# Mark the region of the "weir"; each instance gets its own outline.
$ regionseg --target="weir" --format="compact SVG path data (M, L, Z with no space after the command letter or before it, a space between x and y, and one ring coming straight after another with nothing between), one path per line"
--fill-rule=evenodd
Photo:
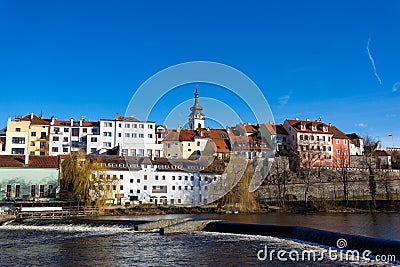
M400 241L375 238L371 237L346 234L309 228L304 227L271 225L249 224L222 222L210 222L204 229L204 231L225 233L242 234L268 236L296 240L296 241L305 242L327 246L340 250L337 245L338 239L345 239L347 245L341 249L345 250L356 250L361 253L367 250L371 251L373 255L394 255L398 261L400 258Z

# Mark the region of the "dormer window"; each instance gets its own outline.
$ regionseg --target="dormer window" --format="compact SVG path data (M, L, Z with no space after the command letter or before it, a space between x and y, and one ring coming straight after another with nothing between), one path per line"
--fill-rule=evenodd
M323 126L323 132L328 132L328 127L327 126Z
M301 123L300 128L303 132L304 131L306 127L304 126L306 125L302 124Z
M317 131L317 126L316 125L312 125L312 131Z

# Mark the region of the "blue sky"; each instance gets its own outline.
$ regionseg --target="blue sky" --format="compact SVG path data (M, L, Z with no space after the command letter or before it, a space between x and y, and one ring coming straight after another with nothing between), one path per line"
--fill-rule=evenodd
M123 114L136 89L151 76L167 67L180 63L199 60L218 62L232 66L249 76L263 92L272 110L276 122L282 122L286 118L317 119L321 116L324 122L333 124L345 132L355 132L380 138L385 146L400 146L400 48L400 1L148 1L49 1L10 1L2 0L0 6L0 127L6 126L7 117L42 112L47 118L54 114L58 119L79 118L83 115L87 119L112 118L116 112ZM165 98L161 105L167 109L192 98L195 85L188 89ZM212 86L200 85L201 97L220 98L229 106L236 105L235 99L216 94ZM165 121L161 111L151 118L157 122ZM377 76L367 50L368 41L370 54L374 62ZM175 123L182 122L188 114L184 114ZM170 121L168 127L176 127ZM393 132L393 141L388 135Z

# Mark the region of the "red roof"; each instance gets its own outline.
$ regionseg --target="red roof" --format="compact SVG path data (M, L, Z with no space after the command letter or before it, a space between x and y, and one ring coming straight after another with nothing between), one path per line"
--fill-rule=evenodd
M327 134L332 134L334 133L332 127L324 123L317 121L291 120L287 119L286 121L298 132L310 133ZM313 125L317 126L316 132L311 129ZM305 129L303 130L301 129L301 125L305 125ZM327 131L324 131L323 127L326 127Z
M335 126L331 126L332 130L334 134L333 133L333 138L340 139L348 139L347 135L341 131L336 127Z
M229 153L231 152L230 143L228 140L224 139L215 139L214 141L213 139L213 144L214 144L216 148L216 152L219 153Z
M389 153L384 150L375 150L373 153L374 156L391 156Z
M25 156L23 155L0 155L0 167L20 167L41 168L58 168L59 166L59 158L56 156L29 156L28 166L25 166Z
M270 133L272 135L280 134L281 135L288 135L287 131L285 129L282 124L274 124L270 123L268 124L263 124Z

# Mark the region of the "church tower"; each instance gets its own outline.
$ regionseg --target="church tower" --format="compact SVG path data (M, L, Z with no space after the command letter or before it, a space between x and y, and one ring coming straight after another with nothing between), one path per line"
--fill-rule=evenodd
M203 108L199 105L198 100L198 88L196 85L196 91L194 95L195 97L195 101L194 105L190 108L191 112L191 113L189 116L189 129L194 130L198 129L199 128L204 128L205 118L203 113L202 112Z

